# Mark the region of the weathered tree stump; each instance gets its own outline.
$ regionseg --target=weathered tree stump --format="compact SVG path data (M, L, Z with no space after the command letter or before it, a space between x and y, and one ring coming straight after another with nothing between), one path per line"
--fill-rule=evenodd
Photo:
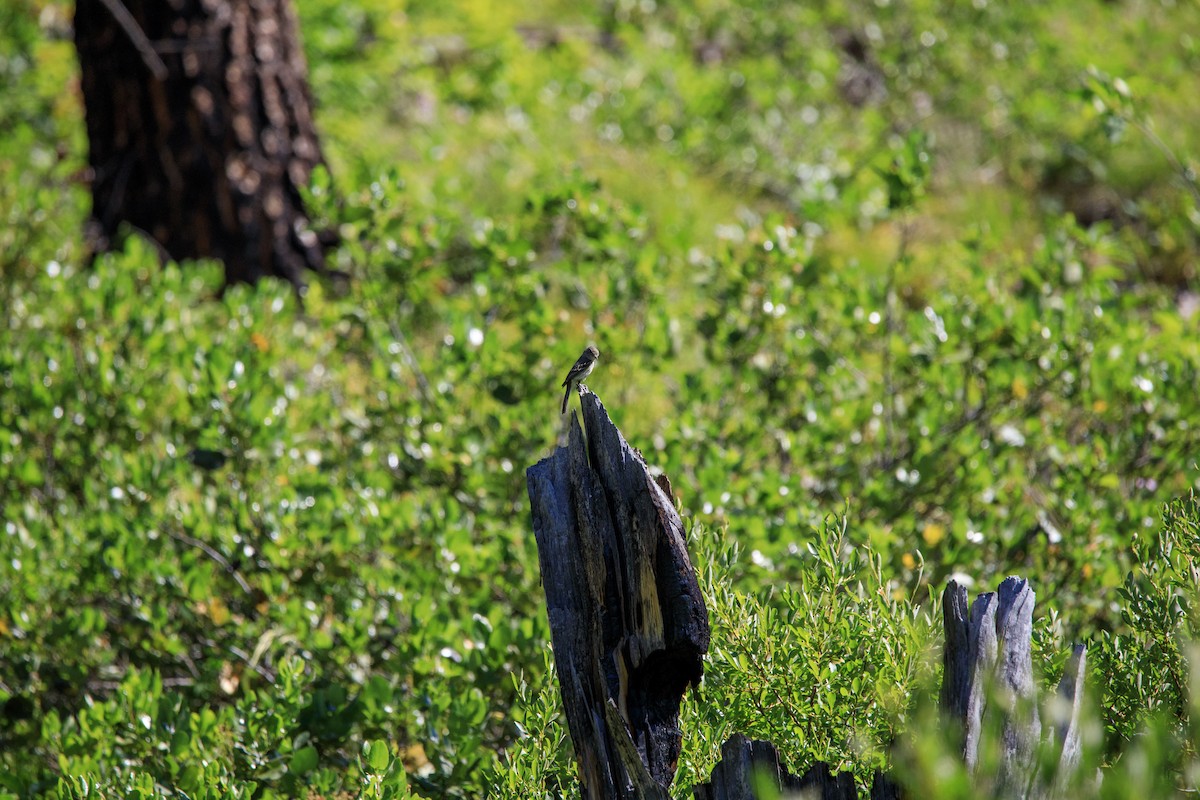
M668 797L667 790L674 776L681 747L679 708L687 687L700 682L710 634L707 612L685 546L684 529L668 491L650 474L641 455L624 440L596 396L585 390L581 402L586 439L573 413L566 446L527 470L527 483L565 715L579 765L583 797L601 800Z
M1017 798L1057 796L1078 765L1081 747L1079 721L1087 649L1078 644L1057 689L1057 701L1051 704L1053 744L1061 750L1052 781L1037 773L1037 756L1042 730L1032 664L1032 617L1036 596L1026 580L1010 576L1002 582L997 592L978 595L968 614L966 588L951 580L943 595L943 615L945 631L944 668L941 703L945 715L959 726L962 758L970 771L978 767L981 741L989 727L985 724L987 715L998 715L1000 732L1000 768L994 793L996 797Z
M758 788L765 783L772 790L785 796L799 795L820 800L857 800L858 796L853 774L848 772L833 774L827 764L820 762L815 764L801 777L788 772L781 763L777 749L768 742L749 739L737 733L722 745L722 759L714 768L709 782L693 788L694 800L756 800Z
M770 797L801 797L807 800L857 800L858 796L855 780L851 772L834 773L825 762L814 763L802 777L788 772L781 762L777 749L768 742L750 739L740 734L735 734L722 745L721 759L712 771L709 782L692 787L695 800L758 800L761 789L766 788ZM902 796L899 786L886 775L877 771L874 776L870 794L871 800L899 800Z

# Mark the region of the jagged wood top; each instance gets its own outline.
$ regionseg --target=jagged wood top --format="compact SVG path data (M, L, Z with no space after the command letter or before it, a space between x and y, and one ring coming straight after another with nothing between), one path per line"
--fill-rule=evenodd
M527 470L528 491L564 707L580 767L585 797L665 797L680 753L679 706L687 687L700 681L710 636L707 612L686 547L683 525L670 497L650 473L642 456L623 437L596 396L585 389L581 394L584 428L573 412L566 446ZM619 718L621 726L606 724Z

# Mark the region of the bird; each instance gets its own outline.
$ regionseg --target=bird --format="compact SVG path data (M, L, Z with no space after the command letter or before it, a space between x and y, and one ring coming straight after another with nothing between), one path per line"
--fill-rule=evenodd
M569 371L562 384L566 389L563 400L561 413L566 414L570 394L573 388L580 384L592 371L600 354L598 348L590 344L583 352Z

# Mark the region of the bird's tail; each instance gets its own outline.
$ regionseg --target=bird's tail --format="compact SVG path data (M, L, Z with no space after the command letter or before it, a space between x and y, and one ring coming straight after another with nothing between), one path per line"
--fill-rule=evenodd
M567 381L566 385L567 387L563 398L561 414L565 415L567 408L569 400L569 396L572 389L571 381Z

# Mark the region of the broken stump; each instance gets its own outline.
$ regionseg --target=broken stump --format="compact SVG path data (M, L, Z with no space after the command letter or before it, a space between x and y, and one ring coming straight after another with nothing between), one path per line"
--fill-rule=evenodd
M573 412L566 446L527 470L527 484L563 704L580 771L582 797L603 800L667 797L681 751L680 704L688 686L700 683L710 635L708 616L686 547L683 524L668 493L650 473L642 456L627 443L596 396L585 389L581 394L583 427Z

